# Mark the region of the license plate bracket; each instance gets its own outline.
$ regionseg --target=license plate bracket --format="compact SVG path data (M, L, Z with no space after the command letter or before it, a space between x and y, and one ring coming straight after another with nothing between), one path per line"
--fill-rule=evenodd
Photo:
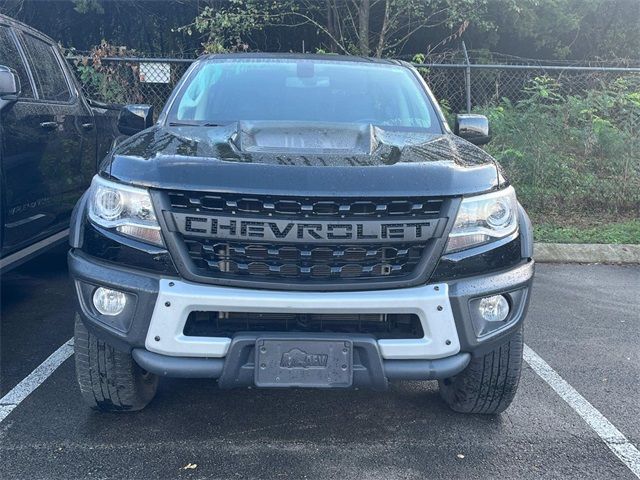
M351 387L353 379L353 344L351 340L305 339L287 339L257 338L255 346L255 384L259 387L289 387L322 388Z

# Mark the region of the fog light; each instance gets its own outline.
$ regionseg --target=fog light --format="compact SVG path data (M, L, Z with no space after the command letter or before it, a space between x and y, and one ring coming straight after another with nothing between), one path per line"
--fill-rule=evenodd
M126 296L124 293L111 289L100 287L95 292L93 296L93 302L96 309L102 315L114 316L120 314L124 309L127 301Z
M482 298L478 307L480 314L485 321L492 322L501 322L507 318L509 311L509 304L506 298L502 294L493 296Z

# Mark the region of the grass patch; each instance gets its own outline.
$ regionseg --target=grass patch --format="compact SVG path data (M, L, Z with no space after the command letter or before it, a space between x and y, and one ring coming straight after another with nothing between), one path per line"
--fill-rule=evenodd
M635 219L622 222L612 223L594 226L566 225L561 225L553 223L534 223L534 238L536 242L553 243L584 243L607 244L640 244L640 220Z

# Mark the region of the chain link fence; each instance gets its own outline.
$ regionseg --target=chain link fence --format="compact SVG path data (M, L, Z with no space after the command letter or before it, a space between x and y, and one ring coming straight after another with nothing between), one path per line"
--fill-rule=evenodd
M549 65L487 65L451 63L414 63L446 110L456 113L465 112L467 105L479 108L497 104L506 99L514 103L528 98L535 79L545 78L555 83L554 92L564 97L583 94L593 90L604 90L618 79L629 79L637 88L640 83L640 68L606 67L585 67ZM98 66L93 66L89 60L81 57L68 57L77 74L84 92L88 98L111 104L144 103L151 104L159 112L177 83L194 59L128 57L104 57Z
M531 90L535 85L537 79L544 78L554 85L554 92L565 98L570 96L583 95L590 91L604 91L618 79L626 79L637 85L640 78L640 68L584 67L567 66L493 65L436 64L414 64L426 79L436 98L450 107L452 111L459 113L467 110L467 104L474 108L495 105L506 99L514 103L530 97Z
M489 65L471 64L467 58L460 63L453 58L441 63L413 63L429 84L451 123L455 113L470 111L489 115L494 138L486 149L500 161L508 177L517 188L521 200L537 222L576 225L580 227L597 227L600 223L637 221L640 216L640 80L640 68L577 67L572 65ZM166 58L101 58L97 66L85 58L70 58L87 97L111 104L144 103L153 105L157 116L175 86L193 60Z
M74 56L68 58L77 76L86 97L103 103L119 105L139 103L143 103L153 105L156 117L162 109L173 89L194 60L190 59L130 57L104 57L97 60L87 57L81 57Z
M515 103L529 97L531 89L536 79L545 78L556 83L554 92L564 97L584 94L589 91L604 90L618 79L627 79L638 86L640 82L640 68L606 67L585 67L549 65L486 65L451 63L414 63L428 83L434 94L447 110L457 113L464 112L467 105L478 108L494 105L505 99ZM139 103L149 103L159 112L178 81L194 59L127 57L102 58L97 68L81 57L68 57L77 74L84 92L88 97L102 102L116 104Z

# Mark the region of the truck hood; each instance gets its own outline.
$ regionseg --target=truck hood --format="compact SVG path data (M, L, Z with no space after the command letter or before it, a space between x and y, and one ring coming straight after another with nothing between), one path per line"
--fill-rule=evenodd
M451 134L434 134L381 129L370 125L266 122L239 122L223 126L155 126L128 139L117 147L101 166L101 171L121 182L155 188L264 194L331 196L338 194L346 196L439 196L473 194L498 188L501 177L495 160L481 149Z

